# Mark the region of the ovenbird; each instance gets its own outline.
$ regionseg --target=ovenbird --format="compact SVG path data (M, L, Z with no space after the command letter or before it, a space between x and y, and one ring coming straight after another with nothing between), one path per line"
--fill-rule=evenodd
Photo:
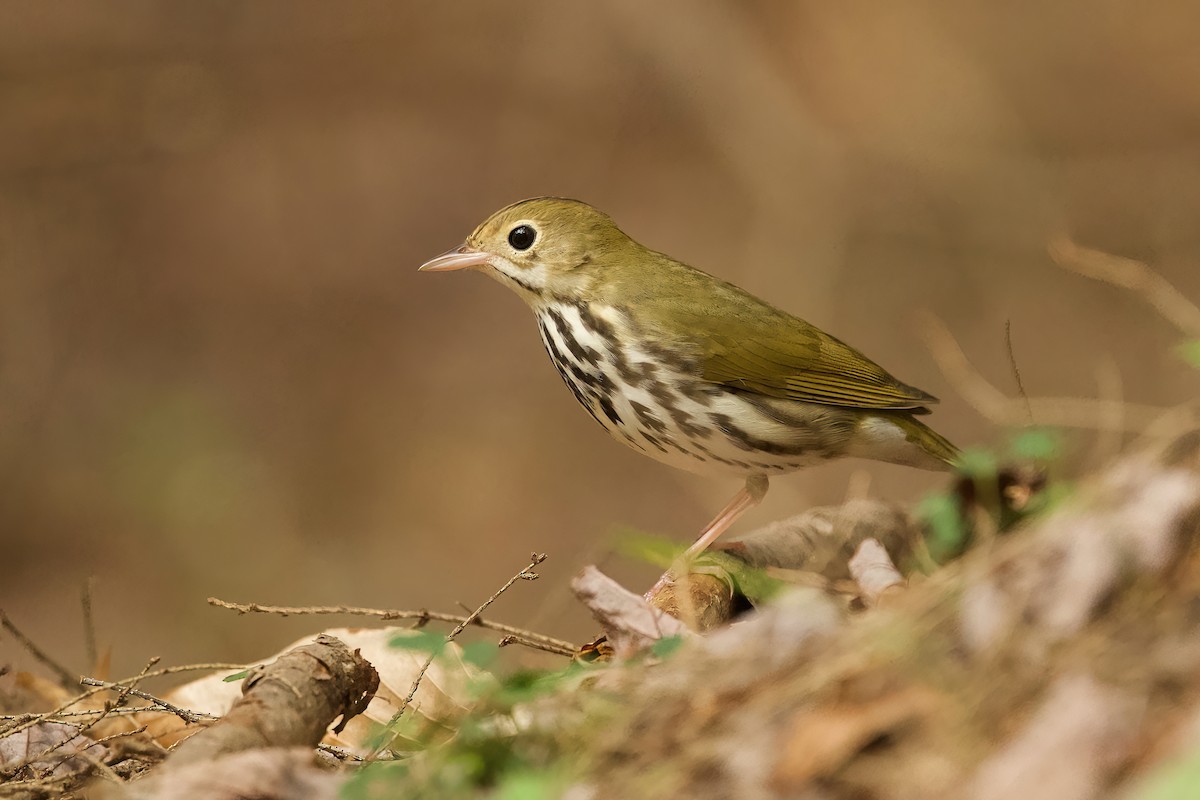
M899 381L856 350L810 324L776 308L733 285L645 247L621 231L609 216L580 201L546 197L521 201L496 212L474 230L463 245L423 264L421 271L480 270L514 290L533 309L547 354L577 401L618 441L663 463L702 474L744 476L745 485L691 546L689 554L703 550L767 492L768 478L840 456L854 456L930 469L945 469L956 460L957 448L918 419L937 398Z

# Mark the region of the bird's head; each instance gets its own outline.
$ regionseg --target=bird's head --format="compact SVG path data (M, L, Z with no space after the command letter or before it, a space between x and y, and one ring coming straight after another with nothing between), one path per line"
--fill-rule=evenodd
M602 269L601 263L633 243L607 215L580 201L548 197L542 197L519 202L497 211L475 229L462 246L437 257L420 266L421 271L448 271L468 268L479 269L512 288L531 304L551 295L571 297L587 292Z

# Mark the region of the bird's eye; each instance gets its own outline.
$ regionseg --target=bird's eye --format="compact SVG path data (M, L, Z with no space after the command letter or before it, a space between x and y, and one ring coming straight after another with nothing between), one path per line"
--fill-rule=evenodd
M515 249L521 251L529 249L533 244L537 236L537 231L530 225L522 224L512 229L508 236L508 243Z

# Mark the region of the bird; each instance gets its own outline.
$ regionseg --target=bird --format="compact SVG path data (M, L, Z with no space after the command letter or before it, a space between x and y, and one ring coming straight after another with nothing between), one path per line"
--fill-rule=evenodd
M581 406L616 440L657 461L702 475L737 476L745 483L684 553L698 555L766 495L770 478L841 457L857 457L933 470L953 469L959 450L920 419L938 399L899 380L851 346L738 287L637 242L620 229L607 214L581 201L539 196L503 207L477 226L462 245L422 264L419 271L438 272L468 269L482 272L513 290L533 311L543 346L564 383Z

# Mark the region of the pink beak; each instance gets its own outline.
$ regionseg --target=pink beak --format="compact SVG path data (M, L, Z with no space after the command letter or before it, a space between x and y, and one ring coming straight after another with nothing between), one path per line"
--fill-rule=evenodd
M426 262L419 267L419 271L435 272L440 271L448 271L486 266L488 262L489 254L465 245L446 252Z

